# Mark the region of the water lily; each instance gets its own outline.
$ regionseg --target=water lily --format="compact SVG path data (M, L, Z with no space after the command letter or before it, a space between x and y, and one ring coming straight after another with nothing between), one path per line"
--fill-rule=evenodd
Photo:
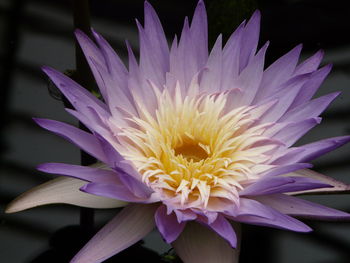
M61 122L45 119L34 119L40 126L65 138L100 161L100 165L92 167L57 163L41 164L38 169L45 172L67 176L58 178L25 193L10 204L6 212L14 212L49 203L68 203L86 207L103 208L124 207L74 258L72 262L101 262L135 243L156 227L166 242L171 243L184 262L232 262L237 244L237 236L231 222L252 224L308 233L311 228L292 216L323 219L339 219L350 218L349 214L295 197L291 194L324 191L348 191L350 186L309 170L312 160L348 142L350 136L332 138L297 147L292 146L297 140L321 121L320 114L339 93L333 93L313 99L315 93L331 69L330 64L318 69L323 55L322 50L298 65L301 44L294 48L264 70L264 59L268 43L258 49L260 14L257 10L248 21L241 24L222 47L222 36L218 37L214 46L208 54L207 19L203 1L199 1L191 23L186 19L179 39L175 38L169 47L158 17L149 3L145 1L145 17L144 26L137 22L140 38L140 60L136 59L128 43L128 70L102 36L93 31L94 41L77 29L76 36L89 64L103 98L101 101L65 75L45 66L44 71L76 109L66 109L88 128L87 132Z

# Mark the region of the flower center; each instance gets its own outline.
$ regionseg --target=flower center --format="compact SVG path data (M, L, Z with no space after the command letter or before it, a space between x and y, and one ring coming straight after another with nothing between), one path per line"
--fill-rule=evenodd
M213 96L207 95L181 98L181 94L175 94L175 98L165 90L158 97L158 108L153 112L148 112L143 106L142 117L133 117L134 126L124 128L119 137L124 139L119 150L124 157L135 165L142 177L142 181L159 194L165 203L170 202L172 206L180 209L193 208L206 209L210 211L218 211L218 204L229 202L238 205L239 199L239 192L245 182L257 179L256 175L269 166L265 164L269 157L267 153L277 146L263 137L264 127L254 124L257 118L251 108L246 106L230 110L225 108L227 95L223 94Z
M197 143L193 141L182 144L174 149L175 153L176 156L180 155L185 158L188 162L192 161L193 162L198 162L202 160L204 160L209 157L208 153Z

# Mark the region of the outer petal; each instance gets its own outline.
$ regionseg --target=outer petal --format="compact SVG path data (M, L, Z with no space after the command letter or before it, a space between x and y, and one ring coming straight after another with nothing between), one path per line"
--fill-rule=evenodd
M287 81L291 76L295 69L296 64L297 64L302 47L302 45L298 45L286 54L277 60L270 66L266 70L263 75L262 82L257 95L254 101L258 101L269 96L273 95L276 90L282 83Z
M250 211L251 215L238 215L237 217L233 217L233 220L245 223L272 227L276 228L289 230L297 232L310 232L312 229L300 221L281 213L278 211L270 207L251 199L244 200L252 205L249 206L251 207ZM247 211L244 212L247 214Z
M298 154L299 158L295 159L296 162L308 162L313 160L327 153L336 149L349 142L350 140L350 136L341 136L337 137L329 138L312 143L304 145L297 148L303 150L300 154Z
M219 215L215 221L207 226L209 227L219 235L227 241L228 241L232 248L236 248L237 246L237 237L235 232L232 226L224 216L220 215Z
M123 158L115 148L107 141L102 137L96 134L97 139L98 138L108 160L108 164L118 173L119 178L129 190L137 196L143 198L147 197L153 192L145 184L141 182L141 176L133 166Z
M79 188L83 186L86 182L78 179L65 177L59 177L57 178L35 187L19 196L9 204L6 210L6 213L12 213L38 206L55 203L63 203L76 205L84 207L97 208L113 208L125 206L128 203L121 201L97 196L81 192Z
M67 164L61 163L46 163L38 166L37 169L43 172L54 174L66 175L86 181L93 182L103 182L120 183L117 175L114 171L103 169L93 167L74 165Z
M123 185L114 184L103 182L101 183L89 183L81 187L80 190L84 192L99 196L126 201L127 202L138 202L142 203L146 202L150 198L140 198L134 195L135 194L128 189L128 188Z
M317 117L296 122L293 122L289 123L275 134L274 133L273 138L278 140L282 142L288 147L292 145L300 138L315 126L321 122L321 118Z
M324 110L340 93L341 92L334 92L310 101L304 103L288 111L283 115L279 121L290 122L301 120L309 118L313 118L319 116Z
M96 234L80 251L72 260L71 263L99 263L123 250L127 248L141 239L153 229L155 225L153 216L156 208L156 205L145 205L133 204L128 206L124 209Z
M167 214L167 208L163 205L161 205L157 210L155 216L155 221L158 229L163 237L167 243L170 243L177 239L180 234L183 230L186 224L185 222L178 223L177 218L177 217L175 213Z
M301 63L296 67L294 74L295 75L303 74L311 72L317 69L324 55L324 54L323 50L320 50L312 56Z
M244 29L244 32L242 38L242 42L243 44L241 48L241 52L239 61L240 63L240 71L246 67L249 62L255 54L258 45L260 30L260 26L261 14L259 10L256 10L246 25Z
M103 162L107 162L107 159L103 151L99 142L96 137L91 134L81 130L73 126L57 121L45 119L39 119L37 117L34 121L43 128L44 128L61 136L68 140L99 160Z
M323 194L321 193L329 194L350 193L350 184L347 184L334 179L330 177L316 172L308 169L303 169L305 170L300 170L289 174L289 175L294 176L301 176L315 179L333 186L330 188L317 189L301 191L292 193L295 195L298 194L319 194L317 193Z
M85 114L89 113L85 110L89 107L94 108L96 112L102 116L109 116L106 105L102 101L98 99L88 91L82 87L77 83L65 75L49 67L43 67L42 69L66 97L75 108Z
M252 102L260 85L263 74L263 69L264 65L265 55L269 42L266 43L259 51L256 56L252 57L250 62L241 72L239 76L235 82L233 88L237 88L242 89L243 93L242 97L237 102L237 106L241 106L248 105ZM253 78L250 76L254 76Z
M199 263L197 262L206 263L218 262L223 263L238 263L239 250L233 248L222 238L213 231L199 224L192 222L188 222L184 230L176 241L172 244L175 249L177 254L184 262L189 263Z
M267 177L271 177L284 174L290 173L298 170L312 167L312 165L307 163L293 163L293 164L281 166L278 166L269 170L262 175L263 176Z
M154 55L159 62L160 66L160 69L162 69L162 73L165 75L164 73L169 71L169 49L165 35L160 21L155 11L151 5L145 0L144 7L144 24L145 32L149 39L152 46L154 47L155 55Z
M221 86L222 66L222 37L223 36L219 35L209 56L206 67L209 70L204 71L202 75L201 82L201 91L203 92L212 93L217 92L219 91Z
M292 109L293 108L299 105L309 101L314 95L322 83L329 73L332 67L332 65L327 65L322 68L312 73L309 79L303 86L298 95L295 99L293 103L290 108Z
M196 56L197 62L197 64L199 68L203 66L204 66L207 61L208 55L208 33L207 16L204 3L202 0L199 0L192 20L190 31L193 43L196 48L195 50L197 54Z
M102 53L93 41L83 32L79 29L75 30L75 34L76 38L84 54L93 74L96 81L99 87L99 89L103 97L107 100L108 97L107 94L106 88L102 81L101 77L94 66L92 61L94 61L99 64L104 65L106 65L105 61L106 62L104 57Z
M314 189L321 188L330 187L330 185L311 178L301 177L265 177L250 185L240 192L240 196L248 196L265 195L277 193L281 193L304 190Z
M311 219L328 219L332 220L343 219L350 219L350 214L330 208L314 203L298 198L282 194L277 194L273 195L262 196L255 198L255 199L264 204L274 208L282 213L290 215L295 216Z

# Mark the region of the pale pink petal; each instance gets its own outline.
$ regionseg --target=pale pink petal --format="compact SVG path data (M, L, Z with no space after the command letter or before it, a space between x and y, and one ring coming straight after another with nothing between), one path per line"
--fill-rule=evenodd
M12 213L43 205L57 203L62 203L75 205L84 207L97 208L113 208L125 206L127 203L119 200L96 196L79 191L79 188L86 184L86 182L78 179L66 177L59 177L37 186L24 193L11 202L6 209L6 213Z
M226 240L225 240L213 231L197 223L189 222L186 226L184 230L176 241L172 243L173 246L177 254L184 262L189 263L211 263L215 262L226 263L238 263L239 249L233 249Z
M154 214L157 207L156 205L149 205L131 204L125 208L119 213L92 238L80 251L72 260L71 263L99 263L127 248L141 239L151 231L155 227Z

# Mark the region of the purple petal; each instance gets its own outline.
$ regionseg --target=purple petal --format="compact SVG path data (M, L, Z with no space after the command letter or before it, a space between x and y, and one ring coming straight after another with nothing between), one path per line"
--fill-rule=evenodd
M284 114L279 121L290 122L296 121L309 118L313 118L319 116L324 110L340 93L341 92L335 92L330 94L329 94L307 102L300 105L290 110Z
M278 166L269 170L262 175L261 176L267 177L271 177L285 174L293 172L298 170L312 167L312 164L304 163L294 163L288 165Z
M341 137L337 137L329 138L312 143L304 145L298 148L303 150L303 152L299 154L299 159L296 160L299 162L308 162L313 160L327 153L336 149L349 142L350 140L350 136L339 136Z
M216 220L213 223L206 225L210 228L227 241L228 241L232 248L236 248L237 246L237 237L235 232L231 224L226 220L224 216L220 215L219 215Z
M281 151L274 155L270 161L270 164L275 165L286 165L296 163L300 160L300 156L304 150L301 148L296 147L293 147L285 149L285 151Z
M105 65L106 63L105 59L102 53L96 45L84 32L79 29L75 29L75 35L78 42L81 48L90 67L100 91L103 97L107 101L108 101L108 97L105 85L103 85L101 78L94 65L92 62L93 60L97 63L101 65Z
M128 54L129 75L128 82L128 88L132 94L136 103L137 100L141 101L145 105L147 109L151 110L155 108L157 101L154 92L150 88L142 72L141 72L138 64L134 54L130 45L127 41L126 43Z
M91 58L92 62L90 63L93 65L94 69L99 76L99 77L95 79L100 81L100 86L104 86L106 93L107 98L105 99L113 116L118 116L121 114L117 111L120 108L135 115L137 114L135 107L133 98L127 97L130 96L125 90L127 86L119 86L118 84L105 66L98 64L95 60Z
M232 88L232 83L234 79L238 77L239 71L239 60L241 45L242 45L241 41L244 27L244 23L242 23L235 31L230 37L226 44L224 48L222 57L223 61L222 72L223 70L222 77L222 91L231 90Z
M169 71L169 49L168 45L162 26L156 13L152 6L145 0L144 7L144 24L145 32L153 48L154 55L159 62L160 68L164 73Z
M119 178L129 190L131 192L135 194L135 196L142 198L147 198L151 195L151 190L143 183L141 181L141 176L134 167L121 156L110 143L106 141L102 136L96 135L101 145L104 152L108 159L108 163L110 167L114 169L117 173Z
M239 251L232 248L229 243L213 231L197 223L189 222L186 226L184 230L175 242L172 244L175 250L177 255L181 258L183 262L189 263L208 262L233 263L237 263L238 259Z
M315 118L317 117L293 123L288 124L275 134L272 138L278 140L282 142L288 147L292 145L300 138L316 125L320 123L321 119L322 118Z
M197 218L197 214L191 210L189 209L182 210L174 209L173 210L177 217L177 221L180 222L191 221L196 219ZM168 209L167 213L169 213L169 204L167 204L167 209ZM170 212L172 211L171 209Z
M273 219L273 213L264 206L264 205L257 201L252 199L244 198L240 198L239 210L235 217L237 216L241 217L250 216L259 217L267 219Z
M299 64L296 68L294 72L294 75L309 73L316 70L318 67L324 55L324 54L323 50L319 50L319 51L314 54L314 55L307 59L303 62Z
M300 191L293 194L314 194L321 193L332 194L345 193L349 193L350 191L350 185L339 181L333 178L316 172L308 169L304 169L306 170L301 170L291 173L291 176L301 176L318 180L327 184L332 185L332 188L317 189L312 190Z
M87 107L93 108L100 115L106 118L110 116L109 112L108 112L105 104L94 96L89 92L78 84L63 74L49 67L43 67L42 69L60 90L75 108L83 113L88 116L90 112L86 111Z
M253 100L260 85L263 74L263 71L265 55L269 42L267 42L259 51L257 55L252 58L250 63L246 66L239 76L236 83L234 83L235 87L242 89L243 93L243 98L239 101L241 106L245 105L249 105Z
M94 182L107 182L120 184L120 182L117 175L114 171L103 169L91 167L75 165L66 164L62 163L44 163L46 164L41 164L36 168L40 171L53 174L57 174L64 175L80 179L85 181Z
M197 63L199 68L203 67L207 61L208 57L208 31L207 16L204 2L201 0L198 3L193 16L190 29L191 38L193 42L195 48Z
M330 185L311 178L299 177L293 177L265 177L250 185L240 192L240 196L246 196L267 195L277 193L282 193L306 190L319 188L330 187Z
M255 216L253 211L251 211L253 215L239 215L233 218L234 221L251 224L271 227L299 232L309 232L312 230L308 226L301 222L289 216L283 214L272 208L262 204L257 205L258 202L254 201L256 202L254 206L259 207L255 213L257 214ZM265 215L267 216L260 216Z
M145 30L138 21L136 21L139 32L140 44L140 71L146 79L150 80L155 83L157 87L162 88L165 83L165 73L169 70L167 64L163 64L162 58L162 54L161 54L159 49L155 43L157 40L150 39ZM148 15L146 9L145 11L145 16ZM164 63L168 63L165 60Z
M206 67L209 70L204 71L202 75L201 83L201 87L200 87L202 92L213 93L217 92L219 91L221 86L222 66L222 37L223 36L219 35L210 54Z
M269 101L278 101L273 107L274 108L261 118L261 122L274 122L280 118L289 108L292 104L299 92L305 82L309 76L307 75L302 75L294 78L281 85L278 90L276 89L273 94L270 94L268 98L265 99L257 103L263 104Z
M124 201L129 202L146 203L148 200L148 198L142 198L138 197L133 193L126 187L124 185L107 183L101 182L103 183L89 183L85 185L80 188L81 191L95 195Z
M259 10L256 10L246 25L244 29L244 32L242 38L242 42L243 44L241 48L241 52L239 61L240 63L240 71L241 71L247 66L249 61L253 58L257 49L259 39L260 29L260 25L261 15Z
M302 45L298 45L286 54L277 60L270 66L266 70L263 76L261 86L259 87L259 91L254 101L259 101L264 98L274 95L276 88L280 86L284 82L291 78L292 74L294 71L297 64L302 47Z
M92 29L92 32L100 48L108 67L109 72L110 72L113 77L113 80L117 83L119 87L123 88L127 86L127 76L128 72L125 66L121 60L120 58L109 44L102 36ZM131 100L131 96L130 91L126 90L128 89L123 89L123 91Z
M63 137L91 155L102 162L106 162L107 158L101 147L99 142L96 137L91 134L81 130L73 126L60 122L52 120L35 118L34 120L37 124L43 128L55 133Z
M284 214L306 218L310 219L331 220L350 219L350 214L330 208L314 203L298 198L282 194L277 194L273 195L261 196L255 198L260 202L266 205L270 206Z
M85 115L78 111L66 108L65 110L81 122L93 133L101 134L103 136L107 138L111 138L115 139L113 135L109 126L98 115L92 108L87 108L87 110L91 113L89 117ZM127 124L124 120L120 118L116 118L116 116L113 116L113 120L121 126L127 126Z
M301 104L308 102L314 95L320 86L331 70L332 66L333 65L327 65L322 68L312 73L309 80L304 84L298 95L295 99L293 103L290 108L292 109Z
M154 205L146 205L132 204L125 208L96 234L80 251L72 260L71 263L96 263L101 262L127 248L146 236L155 226L154 219L154 212L157 207Z
M175 68L174 75L176 76L180 83L182 94L186 94L186 91L188 86L196 73L201 69L197 62L196 57L196 51L195 53L196 48L193 43L187 17L186 16L184 23L182 31L174 61L177 63L171 69Z
M43 205L58 203L69 204L82 207L97 208L114 208L126 206L126 203L122 201L88 194L80 191L79 188L86 184L86 182L78 179L65 177L59 177L37 186L22 194L10 203L7 207L5 213L12 213Z
M177 220L177 216L173 213L169 214L167 214L167 209L164 205L160 205L155 214L155 220L157 227L165 241L168 243L170 243L177 239L177 238L183 230L186 224L187 223L183 222L179 223Z

